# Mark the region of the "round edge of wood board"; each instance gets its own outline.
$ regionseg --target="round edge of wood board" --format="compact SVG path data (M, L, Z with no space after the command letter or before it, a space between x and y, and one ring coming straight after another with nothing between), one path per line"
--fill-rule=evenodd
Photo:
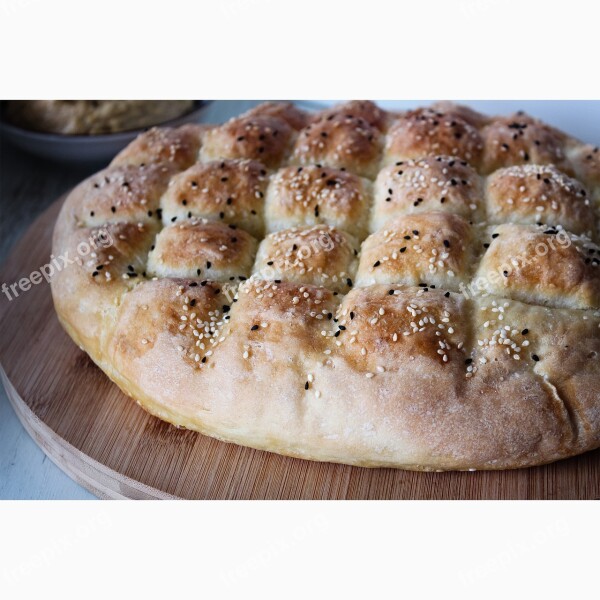
M74 480L100 499L176 499L176 497L125 476L103 465L79 450L58 435L37 416L20 396L8 378L4 370L0 364L0 377L10 403L23 427L48 458L57 466Z

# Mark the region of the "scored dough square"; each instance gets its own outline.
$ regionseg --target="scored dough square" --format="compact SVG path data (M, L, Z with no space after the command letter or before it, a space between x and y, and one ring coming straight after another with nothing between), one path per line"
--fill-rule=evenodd
M348 232L360 240L366 236L368 214L371 201L372 186L371 182L358 176L342 170L312 165L303 167L285 167L272 176L267 192L265 211L266 230L272 232L297 226L320 224L331 225Z
M567 230L580 234L595 235L594 228L595 218L590 199L582 184L564 174L553 166L528 165L511 167L495 171L486 181L486 195L488 222L492 224L511 222L526 224L545 224L553 226L561 225Z
M488 248L483 256L475 279L471 287L472 292L486 291L502 297L535 304L559 308L600 308L600 248L587 238L576 236L558 228L510 224L502 224L492 229Z
M261 242L253 272L255 276L269 280L281 280L327 287L335 291L345 293L352 287L356 269L358 250L359 246L356 240L348 234L331 226L317 225L289 229L270 234Z
M139 136L133 141L112 160L111 166L162 164L176 170L183 170L197 161L203 135L212 128L211 126L189 124L178 128L153 128Z
M286 122L293 130L298 131L306 127L309 123L311 115L295 105L291 102L265 102L249 110L241 116L244 117L265 116L276 117Z
M523 113L519 112L507 117L494 118L482 131L482 135L484 142L484 149L482 165L482 172L488 174L500 168L525 164L538 164L542 165L553 164L570 175L572 170L566 158L565 152L566 136L546 124Z
M193 217L233 224L244 229L257 238L262 237L264 232L263 215L264 201L268 179L266 168L258 161L241 159L237 160L222 160L196 164L173 178L161 201L163 221L167 224Z
M143 167L127 165L107 168L83 181L71 192L66 204L72 208L72 215L78 226L99 226L109 223L131 222L138 223L146 223L152 226L160 225L160 214L158 210L160 198L167 187L172 171L167 167L156 165Z
M327 167L346 169L363 177L374 179L379 167L383 142L382 136L379 130L360 117L355 117L350 114L336 112L328 115L319 115L304 129L299 133L291 159L291 164L300 165L321 164Z
M370 232L378 231L390 219L400 215L430 211L441 211L457 214L468 220L481 220L483 216L482 209L482 186L480 177L466 161L446 156L432 156L417 160L398 161L380 171L374 185L374 205L371 217Z
M475 169L479 168L483 146L483 142L477 129L466 121L456 114L450 114L429 108L423 108L401 114L389 129L384 152L383 164L387 165L411 159L417 160L427 156L446 155L468 161Z
M133 335L118 335L112 343L117 355L126 360L140 360L148 353L162 346L170 360L183 361L188 369L203 369L220 342L229 318L231 300L224 291L222 284L207 281L200 285L196 281L183 279L160 279L153 281L145 281L125 297L121 314L121 320L125 331L133 331ZM164 330L171 332L170 336L159 335Z
M248 233L232 225L228 226L223 224L204 220L191 220L165 227L157 236L154 247L149 255L147 270L149 276L166 277L191 277L224 281L245 280L250 274L257 248L257 241Z
M295 134L287 122L279 118L266 115L257 114L252 116L240 117L232 119L223 125L210 130L205 134L200 154L201 160L205 162L217 159L252 159L260 161L269 168L278 168L284 161L290 153Z
M312 117L311 121L318 122L332 120L336 119L361 120L370 126L375 128L382 133L386 132L393 118L392 114L380 108L373 101L349 101L324 110Z
M474 261L473 251L474 245L473 229L467 221L458 215L440 212L431 212L399 217L387 223L384 228L373 234L363 243L356 282L357 286L368 286L381 283L395 283L412 286L420 285L458 291L460 283L466 284L469 280Z
M581 181L585 181L592 196L595 201L597 210L600 207L600 147L587 144L587 145L576 146L569 150L569 157L573 164L576 175Z
M395 285L376 285L368 288L356 288L345 296L336 317L340 332L337 338L347 359L359 369L371 375L399 371L405 368L417 369L422 363L430 367L443 364L460 373L464 370L464 346L467 340L465 299L461 295L439 290L412 288L401 289Z

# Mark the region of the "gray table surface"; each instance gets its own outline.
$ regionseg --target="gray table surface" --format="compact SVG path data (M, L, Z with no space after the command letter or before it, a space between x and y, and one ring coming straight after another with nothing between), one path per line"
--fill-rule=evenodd
M36 217L56 199L84 178L105 165L94 165L76 168L63 164L59 165L30 156L10 146L0 136L0 264L6 259L12 246ZM94 497L57 468L44 454L23 429L9 403L4 390L0 385L0 499L90 499ZM588 142L600 145L600 102L544 101L475 101L468 104L490 114L499 113L503 114L522 109L551 123ZM205 122L221 122L256 104L256 101L220 101L210 104L202 114L201 120ZM387 108L408 108L422 103L418 101L388 101L380 103Z

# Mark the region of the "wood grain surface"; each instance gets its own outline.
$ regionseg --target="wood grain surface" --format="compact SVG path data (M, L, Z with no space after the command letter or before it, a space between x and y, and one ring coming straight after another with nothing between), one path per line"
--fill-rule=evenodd
M488 472L418 473L388 469L368 469L293 459L217 441L194 432L178 429L149 415L123 394L63 332L54 313L49 286L44 281L10 302L2 295L0 318L0 361L5 373L2 378L17 415L31 435L53 461L85 487L102 498L294 499L600 499L600 450L543 467L516 471ZM13 282L48 262L53 224L59 209L60 200L39 217L15 247L1 274L0 281Z

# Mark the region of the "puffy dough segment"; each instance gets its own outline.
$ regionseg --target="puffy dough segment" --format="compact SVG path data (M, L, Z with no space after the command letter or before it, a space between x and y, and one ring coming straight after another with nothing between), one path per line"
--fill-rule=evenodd
M371 217L370 231L377 231L390 219L399 215L432 211L441 211L457 214L469 220L482 220L482 187L480 177L464 160L446 156L432 156L417 160L399 161L382 169L376 179L374 189L374 206Z
M142 224L126 223L111 223L101 227L91 228L83 227L75 230L57 229L54 238L54 251L56 256L66 257L70 262L52 278L52 292L57 312L61 315L68 315L69 320L77 323L77 338L79 343L96 347L111 334L118 305L122 296L144 279L147 255L157 229Z
M205 125L195 125L190 124L177 128L153 128L139 136L133 141L112 160L111 166L133 165L137 166L155 164L167 165L174 170L181 170L187 168L197 160L199 151L201 145L202 135L212 127Z
M291 102L264 102L244 113L243 117L265 116L276 117L286 122L292 129L297 131L307 126L310 120L310 115L305 111L297 107Z
M326 116L320 115L307 127L299 133L290 162L297 165L320 164L327 167L345 169L360 176L374 179L379 168L383 140L380 131L362 118L347 114L333 113Z
M596 203L596 207L600 208L600 147L589 145L578 145L569 150L569 157L572 163L577 177L586 184Z
M397 285L375 285L367 288L357 288L345 296L337 316L342 351L349 362L359 370L375 375L389 371L400 371L409 367L416 357L430 365L433 370L447 364L449 372L460 373L464 371L463 347L468 339L468 318L463 297L438 290L427 290L416 287L402 288Z
M442 113L447 116L457 116L477 129L480 129L490 122L491 118L487 115L480 113L465 105L456 104L449 101L441 101L435 103L430 106L431 109Z
M334 291L345 293L352 287L356 268L356 261L359 245L352 236L331 226L317 225L289 229L270 234L261 242L253 272L263 279L288 281L326 287Z
M391 126L388 133L384 154L384 166L400 161L422 158L426 156L448 155L466 161L476 169L480 166L483 147L483 142L477 129L456 114L450 114L429 108L422 108L402 114Z
M315 122L326 120L331 120L337 118L360 119L384 134L387 129L391 121L392 115L386 111L380 108L373 101L349 101L317 113L311 120Z
M495 224L510 222L529 224L546 224L554 226L561 226L574 233L590 235L595 232L595 216L588 193L579 182L565 175L553 166L528 165L505 168L495 172L487 179L486 188L487 212L489 222Z
M469 223L460 216L441 212L433 212L399 217L387 223L384 228L370 236L363 244L356 282L359 287L383 283L396 283L410 286L439 287L450 290L458 291L460 284L465 284L469 281L474 262L473 249L473 232Z
M158 210L160 198L167 187L172 171L167 167L156 165L143 167L129 165L107 168L90 177L78 185L69 195L65 203L65 207L68 217L75 227L92 227L101 226L107 223L132 222L153 225L160 223L160 210Z
M321 224L331 225L348 232L359 239L364 239L366 232L366 223L371 202L371 182L356 175L340 170L312 165L303 167L287 167L278 171L272 178L268 188L265 210L266 230L272 232L297 226Z
M233 226L202 220L192 220L166 227L157 236L153 250L148 254L148 275L160 277L193 277L223 281L243 280L249 277L257 247L257 242L250 234Z
M491 242L481 261L476 278L471 287L474 292L483 290L501 296L530 303L559 308L600 308L600 248L588 239L570 234L561 229L511 224L503 224L493 229Z
M571 168L565 154L566 136L546 124L523 113L517 113L510 116L496 118L482 130L482 136L484 140L484 151L482 172L489 173L504 167L523 164L538 164L542 165L553 164L566 173L571 173Z
M206 163L198 163L173 178L161 202L163 220L166 224L191 218L201 218L235 225L244 229L256 237L262 237L264 230L263 217L265 197L268 178L266 168L257 161L240 159L213 161Z
M217 159L252 159L260 161L269 168L276 168L280 166L289 154L294 137L294 132L287 122L280 118L262 114L250 116L244 116L232 119L226 123L209 131L205 134L201 152L201 159L205 162Z
M578 446L585 447L599 442L600 411L597 404L597 392L600 379L600 313L592 314L578 310L553 309L539 306L533 306L506 299L488 297L478 301L473 315L474 319L473 350L470 356L467 376L473 378L475 382L490 377L490 372L495 370L503 382L516 378L527 379L527 373L532 371L546 389L557 407L570 415L572 443Z
M196 370L204 368L227 331L226 327L228 321L232 298L225 293L222 284L210 281L201 284L193 280L176 278L147 281L125 296L119 315L115 337L111 344L110 354L121 363L134 364L157 347L169 347L169 355L165 354L165 360L177 359L189 368Z

